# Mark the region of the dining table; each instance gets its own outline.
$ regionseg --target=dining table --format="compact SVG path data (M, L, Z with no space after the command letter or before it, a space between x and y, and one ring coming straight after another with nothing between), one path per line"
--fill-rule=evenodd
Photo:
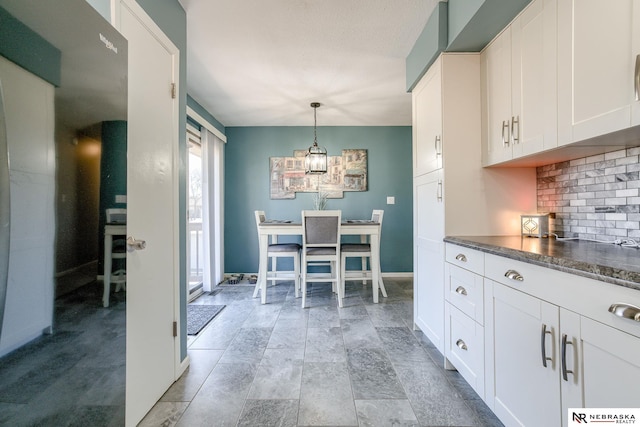
M379 255L380 243L380 223L372 220L359 220L343 220L341 223L340 232L341 236L356 235L360 236L363 243L368 239L371 246L371 257L370 262L373 296L373 302L378 304L379 282L381 279L380 274L380 259ZM278 236L302 236L303 232L302 223L285 220L268 220L261 222L258 228L259 240L259 272L266 272L268 267L268 254L269 236L272 240L275 244ZM266 274L259 274L258 277L261 294L261 303L266 304L266 295L267 285Z

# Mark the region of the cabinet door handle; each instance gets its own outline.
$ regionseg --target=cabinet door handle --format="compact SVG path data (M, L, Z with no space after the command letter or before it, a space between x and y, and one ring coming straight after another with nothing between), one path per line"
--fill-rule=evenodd
M546 324L542 324L541 335L541 349L542 363L543 367L547 368L547 361L552 361L553 359L546 356L546 334L548 334L552 335L552 331L548 330L547 331L547 326Z
M637 55L635 64L634 81L635 99L636 101L640 101L640 55Z
M443 191L442 180L438 180L437 187L437 199L438 201L442 201L443 199Z
M467 351L467 349L468 349L466 344L462 339L458 339L456 342L456 346L462 350Z
M455 291L457 293L464 296L467 296L467 292L465 288L461 286L458 286Z
M503 275L509 279L517 281L524 281L524 279L522 275L518 272L514 270L509 270Z
M454 258L457 260L461 262L467 262L467 259L465 255L463 254L459 254Z
M570 370L567 370L567 360L566 349L567 345L573 345L573 342L567 340L567 334L563 334L561 344L561 351L562 355L561 360L562 370L562 374L563 380L568 381L568 374L574 374L574 371Z
M520 130L519 116L512 116L511 123L511 140L514 145L519 143L519 128ZM514 130L516 125L517 125L517 132Z
M640 322L640 307L635 306L630 304L622 303L615 303L610 306L608 310L610 312L616 316L638 322Z
M509 146L509 122L507 121L503 121L502 124L502 137L503 147L505 147Z
M442 150L441 137L438 135L436 135L434 143L435 147L435 152L436 156L441 156L442 154Z

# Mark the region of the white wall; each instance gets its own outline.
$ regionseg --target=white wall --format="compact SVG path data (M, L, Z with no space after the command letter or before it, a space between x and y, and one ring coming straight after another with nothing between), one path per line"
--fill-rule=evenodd
M54 288L54 231L55 157L54 134L54 87L0 56L0 81L2 81L9 153L10 171L11 221L9 271L6 304L2 333L0 337L0 356L32 340L51 328L53 316Z

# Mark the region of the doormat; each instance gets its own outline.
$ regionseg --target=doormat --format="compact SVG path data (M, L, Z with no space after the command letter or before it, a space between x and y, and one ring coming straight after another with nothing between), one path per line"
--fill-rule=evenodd
M190 304L187 307L187 335L195 335L199 333L215 316L221 312L225 305L212 305Z

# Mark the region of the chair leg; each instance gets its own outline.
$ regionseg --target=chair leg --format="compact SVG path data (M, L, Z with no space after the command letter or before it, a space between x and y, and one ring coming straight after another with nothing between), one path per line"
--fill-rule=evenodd
M386 298L387 297L387 293L385 288L383 279L382 278L381 270L380 269L378 273L379 281L379 288L383 296L384 297Z
M261 277L262 272L259 271L256 283L253 294L253 298L256 298L258 295L260 291Z
M342 262L341 265L336 268L335 282L337 289L338 305L341 309L343 307L344 289L343 285L342 287L343 282L341 280L342 275L341 277Z
M307 282L306 284L307 268L306 259L303 255L301 265L301 275L302 279L301 282L302 304L302 308L306 308L306 302Z
M345 288L346 266L346 259L345 257L341 255L340 274L340 285L342 290L342 294L344 298Z
M294 283L295 291L295 298L299 298L300 280L300 258L299 254L295 256L294 257L294 271L295 279Z
M368 270L367 269L367 257L362 257L361 260L361 266L362 271ZM362 283L364 286L366 283L366 278L363 278Z

